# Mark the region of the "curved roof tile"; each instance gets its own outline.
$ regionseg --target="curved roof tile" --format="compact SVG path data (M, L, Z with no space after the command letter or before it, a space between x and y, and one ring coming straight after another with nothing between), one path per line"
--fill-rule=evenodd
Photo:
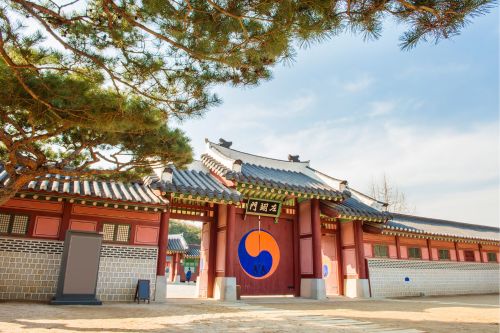
M167 201L154 193L149 187L139 182L126 183L102 180L96 180L76 179L75 177L47 174L44 178L37 180L33 180L23 187L21 191L32 191L85 197L100 199L109 199L146 204L167 204ZM0 163L0 187L4 186L10 178L4 168ZM137 193L148 193L148 195L140 195Z

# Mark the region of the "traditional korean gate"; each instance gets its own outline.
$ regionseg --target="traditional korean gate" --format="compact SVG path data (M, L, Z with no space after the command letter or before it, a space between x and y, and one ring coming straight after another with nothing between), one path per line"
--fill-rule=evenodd
M325 279L326 295L339 295L338 278L338 260L336 248L336 236L333 234L327 234L322 236L322 269L323 279Z
M245 221L243 215L237 213L235 236L236 242L235 246L238 252L236 258L235 273L237 284L241 286L241 295L279 295L294 294L295 289L294 282L293 228L293 220L287 219L280 219L277 224L272 217L260 217L260 224L258 216L247 215Z

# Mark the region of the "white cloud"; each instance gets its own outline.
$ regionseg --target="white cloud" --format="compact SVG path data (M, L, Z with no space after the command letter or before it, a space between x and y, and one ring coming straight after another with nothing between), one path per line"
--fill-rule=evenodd
M367 190L373 178L385 173L401 189L405 192L411 205L416 205L418 214L460 220L467 222L493 225L497 223L499 217L498 170L498 127L494 124L479 124L469 129L435 128L389 123L372 122L346 125L332 122L319 122L298 132L286 134L278 133L270 133L262 138L261 142L272 142L272 145L262 146L260 151L253 148L251 152L277 157L284 156L288 153L300 154L302 159L310 159L312 166L336 177L348 180L352 186L361 190ZM418 198L413 203L411 198Z
M288 104L287 111L290 112L296 113L308 110L314 106L317 100L317 96L311 92L306 92L301 95L291 100Z
M396 106L396 102L391 100L388 100L384 101L375 101L371 103L370 104L371 111L367 114L372 117L384 115L391 113L395 108Z
M348 82L344 85L344 89L349 92L354 93L360 92L365 90L368 88L375 82L374 78L367 75L364 76L354 81Z
M417 209L417 214L435 218L450 219L455 221L459 221L476 224L481 224L499 227L499 218L498 214L499 204L499 190L497 185L493 184L492 186L479 189L478 190L465 188L459 192L451 191L434 193L430 192L414 199L413 203L422 209Z

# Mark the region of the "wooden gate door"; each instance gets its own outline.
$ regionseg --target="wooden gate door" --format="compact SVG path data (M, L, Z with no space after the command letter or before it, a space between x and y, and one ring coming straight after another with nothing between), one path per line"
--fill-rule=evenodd
M243 215L237 214L235 233L237 255L236 256L235 273L237 284L241 286L241 295L284 295L293 294L295 290L294 281L293 231L293 220L280 219L278 223L274 223L274 218L266 217L260 217L260 231L259 229L259 216L247 215L243 221Z
M336 236L333 234L327 234L322 236L322 273L325 280L326 292L327 295L339 295L338 280L338 261L336 247Z

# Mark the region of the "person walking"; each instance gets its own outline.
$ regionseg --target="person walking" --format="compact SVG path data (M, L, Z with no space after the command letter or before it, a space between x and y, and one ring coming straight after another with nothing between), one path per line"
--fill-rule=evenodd
M187 283L189 283L192 275L192 273L190 269L190 267L186 273L186 279Z

